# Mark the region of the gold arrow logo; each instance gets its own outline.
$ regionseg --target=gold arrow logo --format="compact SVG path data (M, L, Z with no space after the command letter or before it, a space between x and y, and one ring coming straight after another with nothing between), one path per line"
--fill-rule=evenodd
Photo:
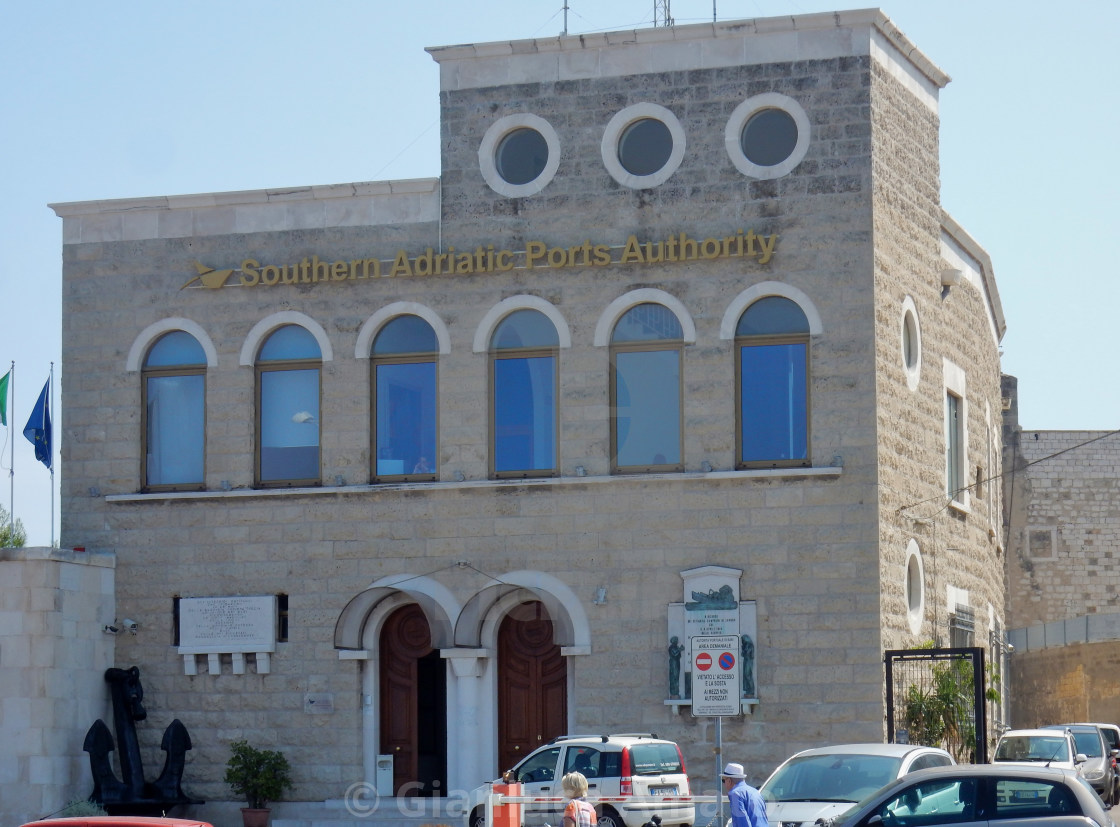
M233 268L218 270L208 267L195 260L194 265L198 272L197 276L186 283L179 289L184 289L199 280L205 288L214 289L223 287L230 276L233 272Z

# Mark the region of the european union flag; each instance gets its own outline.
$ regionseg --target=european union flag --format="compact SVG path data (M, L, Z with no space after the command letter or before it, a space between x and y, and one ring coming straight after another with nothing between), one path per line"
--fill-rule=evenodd
M48 469L52 468L53 457L52 444L52 429L49 406L50 379L48 379L35 405L31 415L23 431L24 435L34 446L36 459L44 464Z

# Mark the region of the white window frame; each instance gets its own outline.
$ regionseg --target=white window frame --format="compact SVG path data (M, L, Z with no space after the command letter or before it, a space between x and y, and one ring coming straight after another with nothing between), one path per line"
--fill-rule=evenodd
M643 189L655 187L667 181L680 166L684 158L686 147L686 136L682 125L673 112L661 105L649 102L640 102L627 107L615 114L607 124L601 143L601 157L607 171L616 182L625 187L633 189ZM627 171L618 158L618 147L622 134L631 124L646 118L662 122L671 134L673 145L669 158L661 169L648 175L636 175Z
M478 150L480 172L490 188L501 195L512 198L530 197L542 191L552 180L557 172L561 157L561 147L559 137L552 125L539 116L529 113L517 113L500 118L490 126L485 133ZM495 152L502 139L519 128L533 129L542 135L548 148L548 157L540 176L524 184L511 184L500 176L495 159Z

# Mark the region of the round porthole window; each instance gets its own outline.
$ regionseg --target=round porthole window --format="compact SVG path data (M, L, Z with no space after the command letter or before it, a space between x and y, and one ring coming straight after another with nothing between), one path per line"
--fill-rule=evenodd
M618 155L620 163L627 172L636 176L646 176L656 173L667 164L672 152L673 142L671 132L664 122L653 118L643 118L628 125L621 133L618 145Z
M908 388L912 391L917 390L920 379L922 356L922 348L920 328L915 305L911 297L907 296L903 301L902 308L901 331L901 353L902 365L906 378Z
M685 133L674 113L662 106L646 102L632 105L619 112L607 123L601 145L601 152L605 168L619 184L636 190L657 186L669 179L681 165L685 150Z
M529 114L517 114L504 117L492 124L485 134L479 148L480 170L486 183L497 193L510 197L526 197L540 192L554 177L560 161L560 144L555 130L542 118Z
M495 163L498 174L507 183L513 185L525 185L538 178L545 168L548 157L548 149L547 142L541 133L531 128L523 127L514 130L503 137L499 143L495 155Z
M920 634L924 611L924 568L919 546L915 540L911 539L908 544L905 580L905 590L907 605L908 624L912 634Z
M783 176L792 171L806 155L809 146L810 126L807 115L797 101L779 93L767 93L744 100L733 112L725 129L725 145L730 158L739 171L753 178L771 179Z
M743 153L750 162L759 166L775 166L786 160L792 155L797 143L798 131L795 121L789 113L780 109L772 108L759 110L749 118L741 133L740 143Z

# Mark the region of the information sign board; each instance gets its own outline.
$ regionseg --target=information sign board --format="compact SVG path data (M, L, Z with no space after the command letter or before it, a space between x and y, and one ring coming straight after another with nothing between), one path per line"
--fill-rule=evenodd
M690 639L692 664L692 713L697 716L728 716L741 714L740 693L741 667L739 655L739 639L737 635L717 635L713 636L695 636Z

